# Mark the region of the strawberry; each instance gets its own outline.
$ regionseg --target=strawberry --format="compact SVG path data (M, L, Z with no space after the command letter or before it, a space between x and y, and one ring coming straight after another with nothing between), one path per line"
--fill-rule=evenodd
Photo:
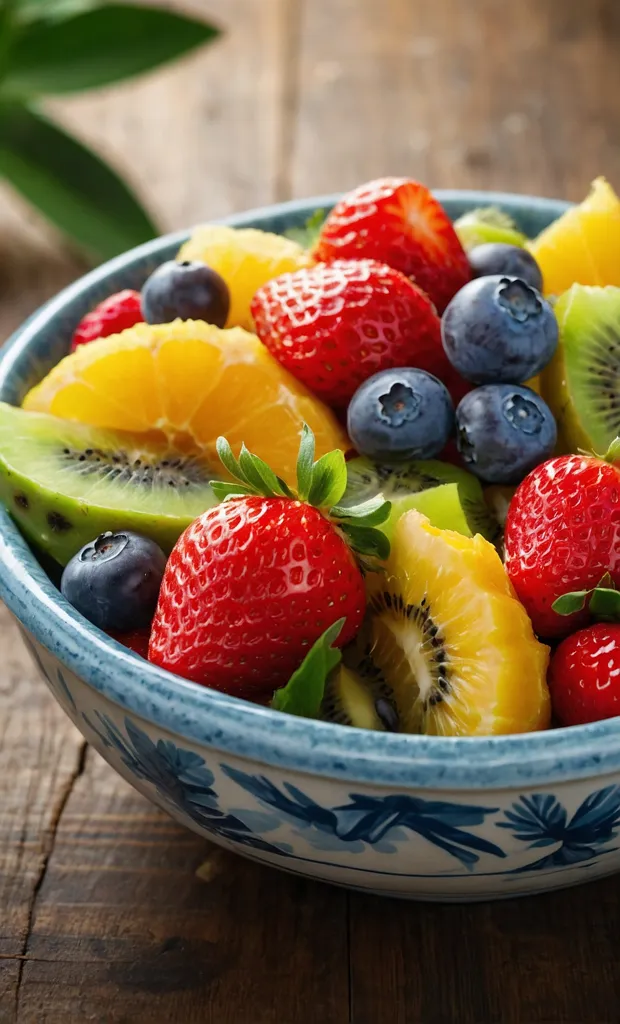
M551 605L566 592L593 589L608 572L615 587L620 584L620 471L602 458L577 455L569 455L551 459L535 468L518 487L509 507L505 533L506 569L518 596L530 615L535 631L544 637L564 636L587 622L587 609L564 617L555 612Z
M124 633L116 631L108 631L108 635L138 655L146 659L148 655L148 651L150 635L150 627L133 631L128 633Z
M327 218L314 251L315 259L326 262L344 258L370 258L386 263L412 279L426 292L441 314L458 290L470 280L471 274L467 257L451 222L442 206L427 188L414 180L403 178L383 178L360 186L342 198Z
M344 645L356 635L365 613L365 590L362 572L348 542L354 543L362 553L386 556L389 548L384 536L372 527L388 518L390 506L381 496L353 510L336 507L346 487L346 467L342 452L331 452L314 464L314 437L304 426L298 464L298 494L294 493L259 459L242 447L238 461L224 438L217 440L218 454L235 483L213 482L213 491L223 502L201 515L178 540L166 567L152 629L149 660L190 680L233 694L259 700L288 681L311 647L330 627L344 618L337 645Z
M82 345L97 339L118 333L144 320L141 309L141 298L140 293L130 290L124 290L105 299L83 318L74 333L71 345L71 351Z
M379 370L407 366L418 367L441 377L450 367L441 343L440 322L430 301L424 293L396 270L371 260L339 260L328 265L320 264L272 279L259 289L252 302L251 309L259 338L280 363L327 403L338 409L344 408L362 382Z
M598 721L620 715L620 624L599 623L583 629L565 639L560 643L551 660L548 676L554 714L560 725L569 726Z

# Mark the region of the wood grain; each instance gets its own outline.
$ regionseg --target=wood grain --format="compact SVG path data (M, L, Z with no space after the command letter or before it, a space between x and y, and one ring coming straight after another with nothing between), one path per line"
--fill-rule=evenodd
M180 828L130 790L93 751L88 753L85 769L75 783L56 832L54 850L40 890L23 973L18 1022L101 1020L119 1022L149 1021L158 1024L173 1020L189 1024L268 1024L272 1022L315 1020L336 1024L348 1018L348 981L345 895L268 869L220 851Z
M126 785L82 741L35 675L6 612L0 616L0 995L0 1024L80 1024L87 1020L128 1024L410 1024L611 1024L619 1018L620 972L616 950L620 923L620 879L532 900L469 907L416 905L345 893L282 875L221 852L172 823ZM222 42L176 66L132 84L49 105L56 116L112 158L139 187L166 230L285 197L347 188L378 174L412 174L437 186L501 188L578 198L598 172L620 185L620 7L616 0L432 0L185 0L177 5L214 18L228 31ZM9 193L0 191L0 337L83 268L65 246Z
M291 181L295 196L349 188L370 177L388 174L409 174L437 187L502 189L579 199L591 179L601 173L620 179L620 121L617 114L620 91L620 7L615 0L528 0L508 4L501 0L381 0L312 0L304 5L301 36L299 104Z

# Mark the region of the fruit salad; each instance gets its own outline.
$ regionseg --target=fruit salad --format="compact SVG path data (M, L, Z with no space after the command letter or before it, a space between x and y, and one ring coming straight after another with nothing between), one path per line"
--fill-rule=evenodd
M590 195L532 240L499 208L471 210L454 223L424 184L404 178L387 178L362 185L288 235L213 225L198 227L176 256L153 271L141 290L108 295L66 338L66 356L24 397L21 409L0 402L0 498L67 600L82 616L132 653L195 684L292 714L377 731L472 737L577 725L620 715L620 201L606 180L594 181Z

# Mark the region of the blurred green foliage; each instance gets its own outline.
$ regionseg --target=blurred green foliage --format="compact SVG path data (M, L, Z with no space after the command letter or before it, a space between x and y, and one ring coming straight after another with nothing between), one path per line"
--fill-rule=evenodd
M0 175L94 260L104 260L155 236L158 229L140 201L115 170L41 111L40 102L43 97L77 93L121 81L155 68L217 38L219 31L209 24L163 8L127 3L110 3L99 0L0 0Z

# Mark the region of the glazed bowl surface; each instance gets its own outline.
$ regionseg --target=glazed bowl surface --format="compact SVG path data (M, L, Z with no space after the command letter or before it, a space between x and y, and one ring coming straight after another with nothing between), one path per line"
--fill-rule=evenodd
M5 510L0 510L0 595L19 624L23 638L49 689L84 736L126 780L183 824L220 845L285 870L342 885L398 897L448 901L501 898L549 890L597 878L620 869L620 719L569 729L513 737L447 739L371 732L288 716L193 685L140 659L90 625L64 600L38 563ZM174 256L186 232L153 241L98 268L63 291L24 324L0 351L0 400L16 403L68 350L69 339L80 318L102 298L122 288L139 288L157 265ZM524 231L533 236L565 210L566 203L518 195L451 191L437 193L453 218L476 206L496 204L511 213ZM316 208L330 209L337 197L327 196L275 206L227 218L226 223L278 231L302 224Z

